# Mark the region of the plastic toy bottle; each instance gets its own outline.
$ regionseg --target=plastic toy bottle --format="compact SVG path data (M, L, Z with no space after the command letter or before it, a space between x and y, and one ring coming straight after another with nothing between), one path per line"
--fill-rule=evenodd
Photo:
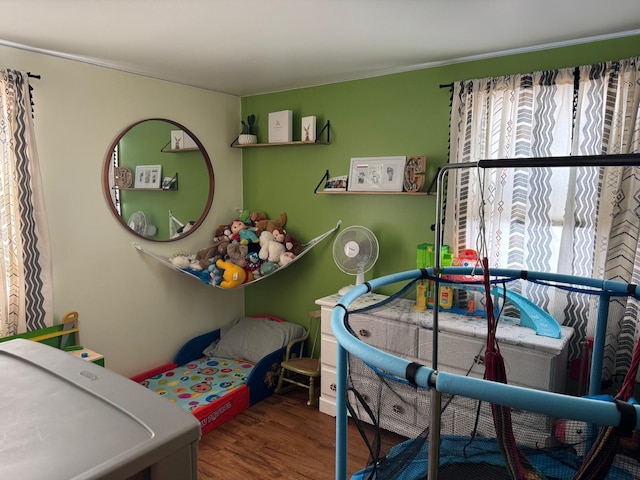
M423 311L427 310L427 285L423 284L418 284L416 288L416 304L412 309L419 311Z
M439 306L444 309L451 309L453 305L454 289L449 285L445 284L441 284L440 289ZM453 259L453 254L448 252L441 254L441 261L442 267L447 267L452 265Z

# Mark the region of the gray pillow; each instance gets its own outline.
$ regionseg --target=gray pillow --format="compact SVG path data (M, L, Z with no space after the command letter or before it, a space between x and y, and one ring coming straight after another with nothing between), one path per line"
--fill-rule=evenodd
M221 328L221 338L203 351L204 355L248 360L253 362L257 362L266 355L285 346L292 340L304 336L306 330L300 325L289 322L278 322L265 318L255 318L243 317L227 326Z

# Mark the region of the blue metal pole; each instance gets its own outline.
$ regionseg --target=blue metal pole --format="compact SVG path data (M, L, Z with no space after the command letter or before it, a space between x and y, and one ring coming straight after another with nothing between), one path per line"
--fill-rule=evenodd
M346 390L347 372L347 354L345 349L339 343L337 347L336 372L336 436L336 447L335 476L336 480L346 480L347 468L347 422L346 395L344 394Z

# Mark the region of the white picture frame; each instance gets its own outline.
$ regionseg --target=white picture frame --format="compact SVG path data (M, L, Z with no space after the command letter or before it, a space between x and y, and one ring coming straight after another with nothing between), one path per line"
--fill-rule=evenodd
M301 123L301 141L306 142L316 142L316 116L307 116L302 118Z
M349 179L348 182L348 191L374 192L402 192L403 188L404 170L406 162L406 156L389 156L385 157L355 157L351 158Z
M160 188L162 180L162 165L138 165L136 168L134 188Z
M268 113L268 143L287 143L292 141L292 124L293 110L285 110L283 111Z

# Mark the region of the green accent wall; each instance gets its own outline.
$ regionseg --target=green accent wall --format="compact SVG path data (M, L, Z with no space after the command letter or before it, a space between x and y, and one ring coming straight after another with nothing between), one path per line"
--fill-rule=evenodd
M450 107L450 91L439 86L460 80L575 66L640 55L640 36L629 37L456 64L360 80L247 97L241 100L242 118L255 113L259 143L267 143L268 112L293 109L294 140L300 140L301 116L316 115L319 129L327 120L331 120L331 145L275 147L243 149L243 208L264 211L273 219L283 210L289 218L285 229L304 243L334 226L340 218L345 226L361 224L370 228L380 240L380 257L374 268L365 275L368 279L415 268L416 244L435 241L431 227L435 221L435 197L390 195L314 195L313 191L327 169L332 176L348 174L350 158L364 156L427 155L429 182L437 167L447 163ZM298 323L307 324L307 310L315 308L314 299L337 292L341 286L356 282L355 278L342 273L333 262L331 236L298 262L274 276L245 289L245 314L270 313Z

